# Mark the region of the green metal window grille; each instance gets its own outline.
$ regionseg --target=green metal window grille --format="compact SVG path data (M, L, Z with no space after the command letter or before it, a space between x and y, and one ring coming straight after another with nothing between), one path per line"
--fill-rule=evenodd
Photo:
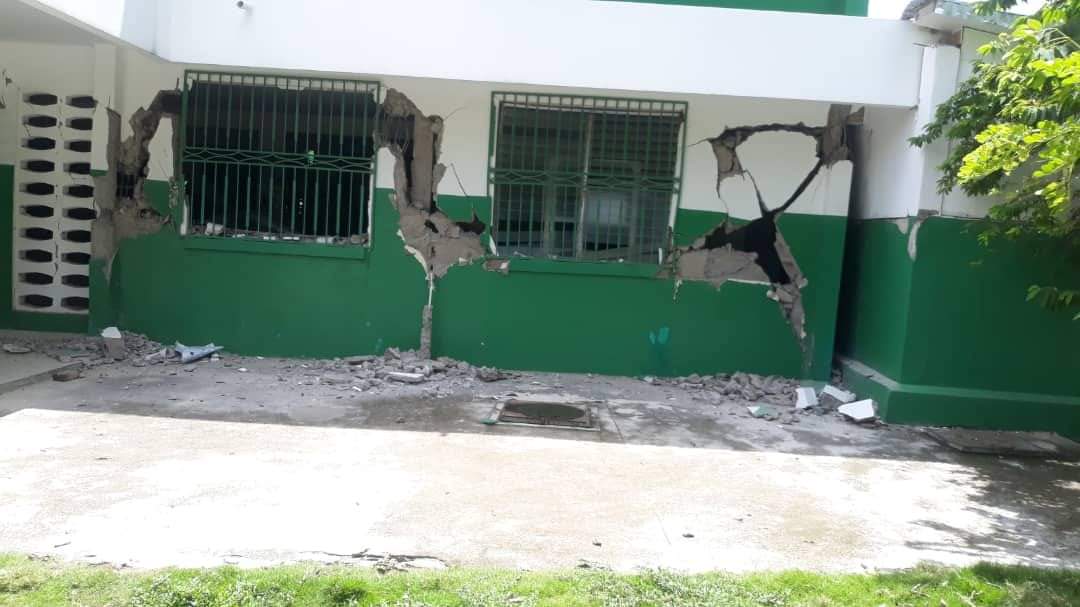
M493 98L489 169L489 181L494 203L493 235L499 254L573 259L657 263L667 245L670 210L678 202L687 110L686 102L581 96L495 92Z
M365 242L368 229L368 203L372 191L376 152L374 137L378 124L379 83L355 80L193 71L186 71L182 103L182 147L180 157L184 191L192 232L206 235L325 242Z

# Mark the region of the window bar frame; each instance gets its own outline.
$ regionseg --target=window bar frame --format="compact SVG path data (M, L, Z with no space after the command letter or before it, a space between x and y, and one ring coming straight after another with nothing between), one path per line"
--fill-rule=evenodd
M506 231L494 239L513 249L518 236L509 234L515 208L524 203L514 204L513 187L528 183L539 184L556 180L555 190L575 183L582 188L573 257L558 256L568 260L603 260L604 251L584 251L586 239L584 220L588 213L588 191L595 188L632 191L630 217L614 224L612 218L625 214L615 207L601 209L592 231L598 247L615 237L619 242L607 247L619 260L642 263L659 263L666 250L672 245L670 237L677 212L681 205L690 104L678 99L621 97L537 92L529 93L494 90L490 100L487 172L488 194L491 199L493 224ZM582 145L582 155L589 154L587 169L577 176L563 171L539 169L521 172L518 168L515 144L502 145L503 137L519 138L514 121L507 119L506 107L519 107L537 111L552 110L558 111L557 124L564 113L575 112L601 114L587 130L588 145ZM630 139L644 143L644 158L634 158L632 175L620 169L601 176L596 173L594 146L629 159ZM654 221L663 217L656 205L662 198L654 195L662 192L667 200L667 224ZM661 176L652 166L662 161L671 171ZM672 160L664 160L658 153L663 148L670 149ZM545 248L559 244L545 235ZM655 239L662 239L658 251L651 250ZM621 133L609 133L613 124L622 129ZM563 131L556 127L556 146ZM505 155L505 163L499 162L500 152ZM600 241L601 230L609 239ZM507 200L500 209L499 199ZM651 115L662 120L647 120ZM669 132L669 125L677 130ZM660 258L650 259L656 253Z

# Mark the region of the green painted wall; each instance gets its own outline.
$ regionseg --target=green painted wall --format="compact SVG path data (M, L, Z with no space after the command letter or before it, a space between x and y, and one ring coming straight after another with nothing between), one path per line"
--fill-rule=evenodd
M861 392L878 400L889 422L1055 431L1080 437L1080 352L1074 346L1080 339L1080 322L1073 322L1070 315L1049 311L1024 300L1029 284L1051 284L1080 287L1080 275L1044 242L1000 242L988 250L976 241L977 223L967 220L933 217L924 222L917 235L916 260L908 257L907 238L890 219L853 222L849 236L838 347L841 354L886 376L868 379L849 367L845 376Z
M913 264L907 254L907 235L890 220L853 222L844 260L844 283L841 295L838 349L844 354L859 360L891 377L900 377L907 323Z
M51 314L15 311L12 305L13 273L12 269L13 241L13 192L14 166L0 164L0 328L45 331L55 331L85 333L87 329L87 316L70 314Z
M316 357L338 356L350 353L379 352L389 346L412 348L419 346L419 324L427 293L422 267L402 249L393 221L375 221L371 254L364 259L308 256L321 248L314 245L272 243L281 254L192 248L197 239L181 239L171 224L157 234L124 242L113 264L111 277L106 281L103 264L95 265L91 288L92 330L112 324L168 342L203 343L213 341L235 352ZM391 208L385 192L380 192L376 201L378 218ZM148 193L150 199L167 200L167 191L160 187Z
M1060 252L1039 242L999 242L991 252L976 241L977 224L959 219L931 218L925 222L918 234L918 253L913 274L908 337L904 352L904 381L911 383L1080 396L1080 322L1071 321L1071 315L1050 311L1025 301L1027 288L1032 284L1052 284L1080 289L1080 268L1063 263Z
M643 2L658 4L681 5L781 11L830 14L856 16L867 16L868 0L622 0L620 1Z
M741 370L825 379L830 370L845 225L845 218L786 214L779 224L810 282L803 292L808 322L805 354L776 303L766 298L767 286L727 282L719 290L703 283L684 283L676 292L675 281L655 278L658 266L513 259L508 275L485 270L481 264L454 268L438 283L434 296L433 353L508 368L627 374L681 374ZM274 253L204 249L208 239L180 238L171 225L154 235L124 242L106 281L103 263L95 263L91 279L92 330L113 324L165 341L216 342L235 352L275 355L328 356L380 352L388 346L417 348L421 310L428 296L421 266L402 247L388 190L377 190L373 223L373 243L361 258L342 259L312 256L299 245L271 243ZM676 221L680 241L690 241L719 224L724 215L682 210ZM440 205L452 218L469 219L474 208L485 221L491 209L487 198L440 196ZM167 187L148 183L147 195L160 210L167 209ZM264 243L240 243L245 249Z

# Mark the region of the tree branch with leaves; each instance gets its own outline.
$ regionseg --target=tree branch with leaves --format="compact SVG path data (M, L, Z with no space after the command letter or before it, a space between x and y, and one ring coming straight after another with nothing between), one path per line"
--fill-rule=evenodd
M1018 19L1009 30L978 50L983 57L975 64L971 78L960 84L956 93L937 108L934 119L910 143L920 147L943 138L953 142L938 182L939 192L947 193L958 187L968 195L996 197L978 236L985 246L997 238L1016 239L1026 235L1049 238L1062 247L1061 253L1074 261L1080 257L1080 46L1080 0L1049 0L1034 16ZM1080 307L1080 290L1061 285L1031 285L1027 298L1054 309ZM1006 10L1017 4L1017 0L995 0L978 3L977 10L983 14Z

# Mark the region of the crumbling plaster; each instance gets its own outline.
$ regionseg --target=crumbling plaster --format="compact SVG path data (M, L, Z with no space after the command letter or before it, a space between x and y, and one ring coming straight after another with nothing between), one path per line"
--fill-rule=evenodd
M846 214L851 173L843 126L856 121L846 105L833 107L834 121L814 128L797 121L792 128L767 122L756 126L728 128L716 136L715 116L762 117L771 110L798 108L784 116L805 116L809 124L820 123L829 106L769 100L751 104L742 99L708 98L692 105L687 127L688 142L710 130L711 136L685 150L683 207L725 212L728 217L751 219L750 224L738 228L726 221L691 245L675 252L669 277L720 284L729 279L770 285L767 295L778 302L799 341L806 337L800 291L807 282L774 220L784 211L824 214ZM474 136L489 129L490 87L479 83L456 83L451 88L438 81L381 78L386 88L375 187L391 188L403 246L423 266L430 296L423 310L421 348L430 352L433 292L438 280L454 267L487 256L486 226L474 215L472 222L455 221L438 208L438 194L480 196L488 194L485 169L477 160L488 158L487 138ZM140 106L125 123L132 125L126 138L110 139L110 163L141 167L148 178L170 178L174 149L172 121ZM111 257L122 238L155 231L170 219L145 206L138 195L131 201L110 201L103 206L100 244L95 236L95 257ZM155 68L142 56L120 58L119 95L125 107L133 107L131 87L125 85ZM111 165L101 184L110 192L115 186L115 168ZM413 98L413 88L437 110L437 114ZM714 183L707 203L702 200L703 184ZM492 271L512 272L512 264L502 263ZM734 133L736 141L728 147L719 142ZM408 95L393 87L394 83L409 87ZM453 178L444 179L448 166L455 168ZM734 149L739 155L735 165L730 166ZM156 83L173 74L155 75ZM719 176L717 180L701 178L705 174Z
M679 280L704 281L719 287L728 280L769 284L768 297L777 301L800 343L806 338L805 313L800 290L808 283L776 223L776 217L794 206L802 198L815 198L815 185L828 190L850 191L851 144L849 127L861 125L863 118L863 111L851 112L850 105L829 106L824 126L812 126L801 123L769 123L730 127L708 140L716 161L716 191L721 201L725 201L725 183L734 182L752 190L759 216L745 225L735 226L727 220L689 246L676 248L672 254L670 266L661 272L661 276L673 276ZM765 153L754 159L743 151L769 148L777 144L802 151L809 166L795 184L764 182L754 175L755 167L769 167L769 156ZM836 166L846 167L845 178L838 188L830 188L829 175ZM762 141L763 145L750 147L750 141Z

